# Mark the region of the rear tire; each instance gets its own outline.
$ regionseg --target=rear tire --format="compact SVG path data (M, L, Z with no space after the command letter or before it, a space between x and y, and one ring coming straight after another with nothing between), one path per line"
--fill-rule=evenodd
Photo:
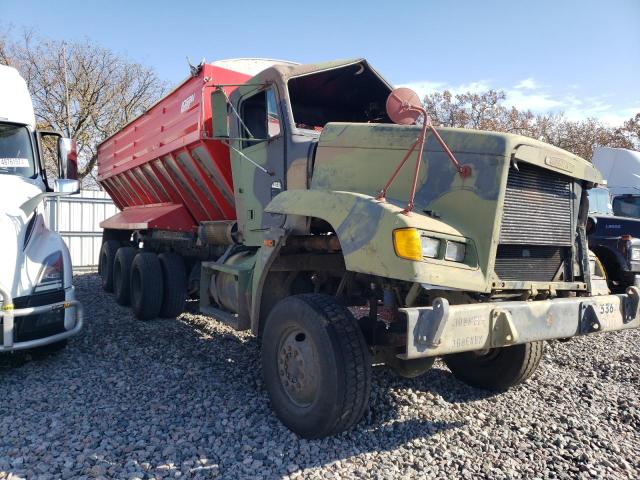
M100 254L98 271L102 279L102 286L103 290L110 293L113 292L113 269L116 252L120 246L120 242L113 240L108 240L102 243Z
M124 247L120 247L117 252L115 257L113 269L113 287L115 299L117 303L124 306L129 305L130 301L130 275L132 263L137 252L135 248L128 246Z
M136 317L141 320L149 320L158 317L162 305L163 289L162 270L160 263L156 254L148 252L140 252L134 258L131 269L130 297L131 301L131 306Z
M513 346L491 349L482 355L476 352L466 352L444 356L443 359L456 378L471 386L482 389L496 391L504 391L527 380L536 370L540 363L544 352L544 342L538 341Z
M264 379L273 410L285 426L304 438L313 439L335 435L354 426L361 418L367 408L371 385L371 364L368 348L357 322L348 309L338 304L332 296L315 294L304 294L288 297L277 303L267 318L262 337L262 363Z
M185 265L182 257L174 253L163 253L158 256L163 275L163 300L159 315L164 318L174 318L181 314L184 310L187 294L187 277Z

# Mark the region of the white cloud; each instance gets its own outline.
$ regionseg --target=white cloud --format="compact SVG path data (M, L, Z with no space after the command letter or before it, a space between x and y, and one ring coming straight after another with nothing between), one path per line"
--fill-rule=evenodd
M506 97L506 103L522 110L531 110L535 112L543 112L557 109L563 105L562 101L552 98L549 94L537 92L526 92L521 89L515 87L511 89L505 89Z
M622 108L616 107L606 100L606 96L594 97L579 97L580 85L576 84L569 85L561 92L552 92L550 88L541 84L532 77L521 80L511 86L501 86L495 85L489 80L482 80L461 84L451 84L446 82L432 81L419 81L409 82L399 86L409 87L415 90L421 98L428 94L449 90L453 95L467 92L478 93L492 89L504 91L506 96L505 104L523 110L530 110L536 113L558 112L563 111L568 119L575 120L583 120L587 118L596 118L608 125L613 126L620 125L640 111L640 99L635 108Z
M533 90L539 88L538 84L534 79L530 77L525 79L521 81L512 88L523 90Z

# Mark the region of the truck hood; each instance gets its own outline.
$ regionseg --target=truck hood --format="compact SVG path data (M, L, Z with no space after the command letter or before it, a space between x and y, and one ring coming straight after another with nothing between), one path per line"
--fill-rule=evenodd
M24 246L26 227L30 218L21 210L20 206L43 191L43 186L38 181L17 176L0 174L0 232L3 232L0 236L0 284L14 295L19 292L25 253Z
M471 166L471 176L461 177L432 133L427 134L416 190L414 215L428 215L453 228L475 244L478 254L478 264L488 279L493 273L493 258L497 247L506 181L510 168L519 169L518 165L527 164L548 172L593 183L600 183L602 179L598 171L588 162L565 151L526 137L502 133L439 127L438 131L461 164ZM390 178L419 135L420 127L384 124L329 123L324 128L318 141L310 189L317 190L353 192L375 197ZM406 206L413 183L416 154L414 153L397 175L386 196L387 201L402 208ZM441 234L447 233L439 230L432 233Z

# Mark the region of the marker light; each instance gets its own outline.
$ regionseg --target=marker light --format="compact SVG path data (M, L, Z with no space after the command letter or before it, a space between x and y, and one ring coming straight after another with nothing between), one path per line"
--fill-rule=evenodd
M405 228L401 229L393 230L393 237L394 249L397 256L410 260L418 261L422 260L422 246L421 237L418 231L414 228Z

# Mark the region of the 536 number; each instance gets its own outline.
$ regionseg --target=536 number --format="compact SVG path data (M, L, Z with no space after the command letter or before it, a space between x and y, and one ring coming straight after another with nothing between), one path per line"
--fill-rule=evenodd
M602 304L599 306L600 310L600 314L608 314L613 313L615 309L613 304L611 303L604 303L606 304Z

